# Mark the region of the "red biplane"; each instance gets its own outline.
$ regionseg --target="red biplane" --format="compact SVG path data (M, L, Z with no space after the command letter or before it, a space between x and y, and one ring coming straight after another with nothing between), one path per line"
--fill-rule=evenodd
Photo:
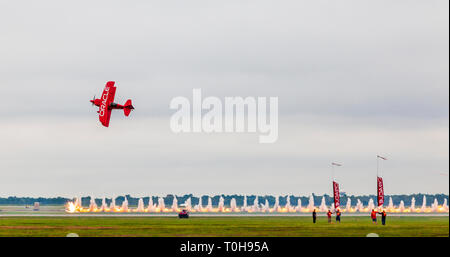
M134 108L130 99L127 100L124 105L119 105L121 104L114 103L114 99L116 90L115 83L114 81L107 82L100 99L96 99L94 95L94 99L89 101L94 105L99 106L99 111L97 111L99 114L99 119L103 126L108 127L112 109L124 109L124 116L129 116L130 113Z

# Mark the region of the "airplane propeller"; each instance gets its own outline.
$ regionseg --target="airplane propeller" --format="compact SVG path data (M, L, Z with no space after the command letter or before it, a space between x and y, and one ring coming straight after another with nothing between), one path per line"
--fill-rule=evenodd
M91 100L92 106L94 106L95 98L96 100L95 94L92 101Z

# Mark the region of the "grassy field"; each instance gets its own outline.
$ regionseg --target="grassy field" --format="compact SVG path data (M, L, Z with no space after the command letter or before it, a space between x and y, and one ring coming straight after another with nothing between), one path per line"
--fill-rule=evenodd
M69 233L76 233L81 237L100 236L128 236L132 237L141 236L252 236L272 236L281 237L285 236L302 237L332 236L345 237L363 237L370 233L376 233L380 236L393 237L399 236L410 237L424 237L449 236L449 217L388 217L388 222L386 226L372 224L368 217L344 217L341 224L328 224L324 218L319 219L314 225L310 217L192 217L188 219L179 219L175 217L37 217L0 217L0 236L41 236L45 237L52 236L60 237L65 236Z

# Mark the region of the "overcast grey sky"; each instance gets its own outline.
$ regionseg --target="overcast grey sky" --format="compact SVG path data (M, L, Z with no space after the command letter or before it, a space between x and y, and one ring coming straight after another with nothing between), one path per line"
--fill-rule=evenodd
M172 193L216 194L220 193L291 194L299 195L331 193L331 161L344 163L335 171L342 190L350 194L375 194L376 154L385 155L390 159L382 164L386 194L409 193L448 193L449 115L449 11L448 1L137 1L19 1L0 1L0 196L71 196L79 195L112 196L126 193L143 196ZM274 144L258 144L258 134L174 134L169 130L170 100L177 96L192 97L192 88L201 88L204 96L279 96L279 140ZM108 79L117 82L116 102L121 103L132 97L136 110L126 119L120 111L113 112L109 129L101 127L94 107L88 102L94 94L98 96Z

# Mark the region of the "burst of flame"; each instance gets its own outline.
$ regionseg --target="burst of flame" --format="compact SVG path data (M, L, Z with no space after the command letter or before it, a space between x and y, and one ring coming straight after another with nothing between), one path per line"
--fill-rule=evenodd
M165 208L157 207L152 210L145 208L142 210L128 208L124 209L121 207L110 208L103 206L98 209L95 205L88 208L84 208L76 202L69 201L65 207L67 213L115 212L121 213L126 212L134 212L139 213L139 212L170 213L180 212L182 208ZM216 213L223 212L221 213L244 212L250 213L261 212L267 212L272 213L276 212L283 213L293 213L297 212L306 213L311 213L314 208L303 207L299 210L296 206L284 207L278 207L278 209L273 208L263 209L253 208L250 206L245 209L236 207L236 208L223 207L219 208L200 208L197 210L193 208L188 211L193 212L209 212ZM441 213L448 213L450 209L446 206L438 205L434 207L417 208L405 207L401 208L392 206L385 207L385 211L391 213L430 213L434 212ZM356 207L350 207L349 209L345 208L339 210L344 213L354 213L359 212L364 213L368 213L372 210L367 207L359 209ZM321 212L319 208L315 208L317 212ZM380 211L381 207L376 209Z

